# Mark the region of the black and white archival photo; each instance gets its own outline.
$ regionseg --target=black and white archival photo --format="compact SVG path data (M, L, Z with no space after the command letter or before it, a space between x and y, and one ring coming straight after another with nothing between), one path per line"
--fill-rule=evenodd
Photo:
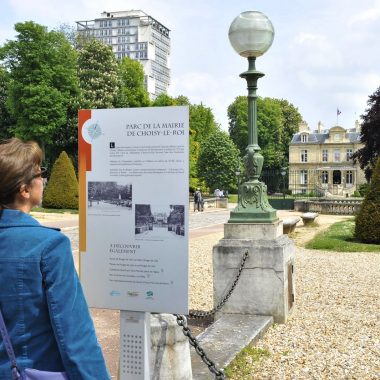
M89 215L112 215L117 216L125 213L126 212L131 212L132 208L132 184L121 184L117 182L105 181L107 182L88 182L88 209Z
M185 224L184 205L169 205L165 206L144 204L135 204L135 231L136 239L161 241L171 239L182 239L185 235Z

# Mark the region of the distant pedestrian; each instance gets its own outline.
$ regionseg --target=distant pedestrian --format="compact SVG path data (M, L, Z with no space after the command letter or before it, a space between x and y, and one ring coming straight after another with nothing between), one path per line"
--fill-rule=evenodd
M202 195L200 189L201 188L197 188L197 189L194 194L194 213L197 209L197 211L203 211L202 206L203 198L202 200Z

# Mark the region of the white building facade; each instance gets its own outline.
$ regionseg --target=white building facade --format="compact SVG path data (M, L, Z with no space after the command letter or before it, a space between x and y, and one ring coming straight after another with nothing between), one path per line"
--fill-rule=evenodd
M299 128L299 132L294 135L289 146L289 188L293 194L302 193L306 193L311 191L326 196L337 196L348 197L353 196L359 185L366 183L364 172L360 168L359 163L352 160L352 155L364 145L360 142L361 130L361 126L357 120L353 129L346 129L340 126L336 125L329 129L325 129L320 121L317 130L311 131L305 122L300 123Z
M161 93L166 93L170 84L170 44L169 29L141 10L131 10L129 11L105 12L101 13L101 17L94 20L81 21L77 21L77 30L79 34L85 37L93 37L106 44L112 46L112 49L117 59L121 59L125 57L140 61L144 68L145 76L145 86L153 100Z

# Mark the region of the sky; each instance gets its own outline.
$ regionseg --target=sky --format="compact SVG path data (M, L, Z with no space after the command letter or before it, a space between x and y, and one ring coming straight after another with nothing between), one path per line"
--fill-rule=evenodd
M231 22L243 11L255 10L263 13L271 20L275 30L274 42L269 50L256 60L256 68L266 74L258 81L258 96L285 99L294 105L313 131L320 120L326 129L338 124L345 128L353 128L355 122L366 111L368 98L380 85L380 0L233 0L160 0L0 0L0 46L8 39L14 39L15 33L13 27L15 23L32 20L53 29L64 23L75 25L75 21L96 19L104 10L109 12L136 9L141 9L170 29L171 45L171 84L168 91L170 96L185 95L194 103L210 107L223 130L228 130L227 108L238 95L247 95L246 82L238 76L248 68L248 62L234 51L229 42L228 32ZM337 121L337 107L341 112Z

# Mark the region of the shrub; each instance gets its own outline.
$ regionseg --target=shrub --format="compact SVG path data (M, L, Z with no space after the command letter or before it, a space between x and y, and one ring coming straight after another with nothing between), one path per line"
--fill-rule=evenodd
M43 207L49 208L66 209L78 209L78 183L72 161L70 159L64 150L55 162L52 169L51 175L44 193L43 202Z
M373 243L380 244L380 157L379 157L373 173L370 185L362 204L359 212L356 218L355 229L355 237L360 241L366 243Z
M358 191L361 197L364 197L368 191L369 187L369 183L365 183L360 185Z

